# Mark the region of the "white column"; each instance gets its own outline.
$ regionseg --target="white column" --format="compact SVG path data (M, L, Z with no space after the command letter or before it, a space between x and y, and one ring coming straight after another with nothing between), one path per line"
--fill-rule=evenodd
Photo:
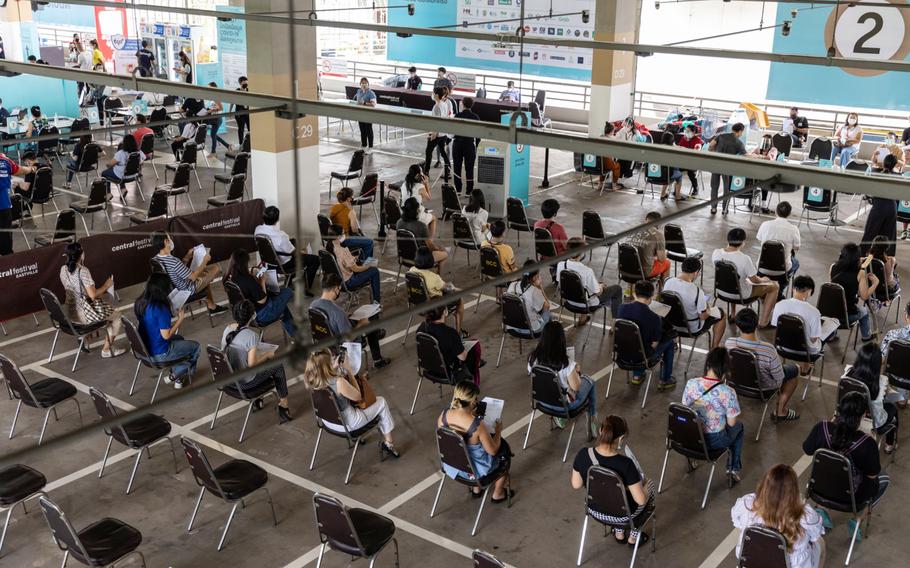
M589 136L596 137L602 134L605 122L624 118L632 113L632 92L635 81L635 56L633 52L621 52L595 49L592 66L591 99L589 107ZM602 41L633 43L638 41L639 18L641 10L641 0L597 0L594 13L595 19L594 39Z

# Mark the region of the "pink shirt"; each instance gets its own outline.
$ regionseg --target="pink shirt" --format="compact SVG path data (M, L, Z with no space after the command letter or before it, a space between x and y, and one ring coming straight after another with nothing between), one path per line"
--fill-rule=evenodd
M548 219L542 219L535 222L533 229L542 228L547 229L550 233L553 239L556 251L559 255L566 251L566 244L568 237L565 227L558 223Z

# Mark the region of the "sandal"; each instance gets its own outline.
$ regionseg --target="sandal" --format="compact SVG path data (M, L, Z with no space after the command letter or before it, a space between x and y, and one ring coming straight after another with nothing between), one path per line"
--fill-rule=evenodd
M614 539L617 544L624 544L628 541L628 537L623 529L615 529L614 527L613 531Z
M632 542L627 539L627 545L634 547L637 543L640 546L645 544L650 541L650 536L644 532L640 532L635 542Z
M515 490L509 489L507 492L506 496L499 499L493 498L491 496L490 503L497 504L502 503L514 497L515 495Z
M779 415L775 413L771 415L772 422L777 423L796 420L800 418L800 414L790 407L785 415Z

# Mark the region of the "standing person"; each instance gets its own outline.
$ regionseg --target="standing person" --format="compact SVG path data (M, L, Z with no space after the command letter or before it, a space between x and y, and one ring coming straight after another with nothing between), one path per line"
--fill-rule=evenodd
M451 164L447 148L450 138L448 134L440 132L433 132L427 134L427 142L425 152L425 161L423 165L424 173L429 176L433 150L437 149L444 160L445 164L444 175L444 180L448 182L451 169ZM451 118L453 115L452 108L448 101L448 95L445 87L435 87L433 96L435 103L432 112L433 117L446 118Z
M366 78L361 78L360 83L360 88L356 93L354 99L359 106L375 107L377 103L377 97L370 87L369 82ZM373 127L372 123L358 122L361 138L361 148L367 155L371 154L373 145L374 135Z
M5 255L13 254L12 237L12 208L11 195L12 175L23 175L34 172L31 167L21 166L0 152L0 256Z
M145 77L154 77L153 66L156 59L153 52L148 49L148 41L143 39L141 42L141 48L136 52L137 62L137 66L140 76Z
M178 61L174 68L180 82L192 84L193 82L193 70L191 62L188 55L182 50L178 54Z
M863 135L863 131L858 122L858 113L852 112L847 115L845 123L839 127L836 133L832 148L831 161L838 163L843 167L847 165L855 156L858 153Z
M243 144L245 132L249 130L250 125L249 114L236 114L235 119L238 130L238 144L241 145ZM239 79L239 87L235 90L243 92L248 92L248 78L242 75ZM248 111L249 107L244 105L236 104L233 107L233 112L241 112Z
M896 252L897 228L897 202L893 199L878 197L872 197L872 204L867 219L861 241L862 250L864 254L868 252L874 239L879 236L884 236L888 244L885 252L889 255L894 256ZM899 175L893 170L897 164L897 159L889 153L883 160L882 174Z
M687 382L682 399L683 404L694 409L704 424L704 433L705 441L709 449L729 449L727 460L728 487L732 487L741 481L740 473L742 469L742 450L744 438L744 425L736 419L741 413L736 392L723 382L729 371L729 361L727 349L719 346L708 353L705 364L705 377L693 378Z
M863 342L872 341L876 336L872 333L870 313L865 302L874 296L876 288L880 283L876 275L867 269L871 261L870 257L863 258L859 246L850 242L842 247L838 260L831 269L831 281L842 286L845 294L849 323L859 322L860 334Z
M740 530L739 541L736 547L736 558L741 556L743 535L749 526L762 525L771 528L781 533L785 540L789 568L817 568L821 567L825 548L823 536L825 532L821 516L802 498L797 474L789 465L779 464L771 468L759 482L756 491L738 499L732 509L731 514L734 527Z
M445 67L439 67L437 70L437 77L434 81L433 88L434 92L440 87L450 89L454 86L452 82L447 77L447 71Z
M94 66L93 61L93 51L87 50L82 50L77 54L76 67L79 69L87 71L93 70ZM79 102L80 106L86 106L89 102L89 97L92 87L89 83L79 82L77 84Z
M756 238L762 245L769 241L777 241L784 245L786 273L773 278L779 284L779 300L783 299L789 279L796 274L800 266L797 254L801 246L801 238L799 228L788 221L793 208L788 201L779 201L775 211L776 217L772 220L765 221L760 225Z
M808 120L804 117L799 115L799 109L796 107L791 107L788 117L783 120L782 127L782 131L790 134L793 140L793 148L801 148L805 146L809 132L809 125Z
M729 155L742 155L746 154L746 148L741 139L746 127L741 123L735 123L732 127L730 132L723 133L716 136L711 142L709 147L711 151ZM731 176L711 173L711 200L717 199L721 180L723 181L723 195L726 196L730 191ZM723 200L722 215L728 214L728 199ZM713 203L710 212L713 216L717 211L717 204Z
M106 61L99 47L98 41L94 39L90 40L92 60L92 69L98 71L105 71Z
M218 133L223 121L222 116L214 116L206 122L210 125L210 130L212 143L211 154L215 154L217 149L217 143L221 143L226 149L230 149L230 144L222 138ZM223 103L219 100L213 100L208 107L208 115L220 115L223 111ZM207 84L210 87L216 88L219 86L214 81Z
M418 76L416 66L411 66L408 70L409 76L406 83L406 89L411 90L417 91L421 90L422 84L422 79Z
M465 193L471 194L474 186L474 169L476 157L476 148L480 141L480 138L467 137L455 134L452 145L452 155L454 171L454 183L456 191L461 195L462 189L462 164L464 168ZM454 118L480 121L480 116L473 111L474 101L473 97L464 97L461 102L462 110L453 116Z

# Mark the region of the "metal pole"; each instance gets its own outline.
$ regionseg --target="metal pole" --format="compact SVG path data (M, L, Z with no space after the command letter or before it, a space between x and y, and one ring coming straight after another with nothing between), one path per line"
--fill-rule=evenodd
M379 199L380 201L379 206L380 216L378 237L385 239L387 235L385 230L386 224L386 220L384 207L385 191L385 181L381 180L379 186Z
M549 148L545 148L545 152L544 169L543 179L539 187L544 188L548 188L550 185L548 177L549 152Z

